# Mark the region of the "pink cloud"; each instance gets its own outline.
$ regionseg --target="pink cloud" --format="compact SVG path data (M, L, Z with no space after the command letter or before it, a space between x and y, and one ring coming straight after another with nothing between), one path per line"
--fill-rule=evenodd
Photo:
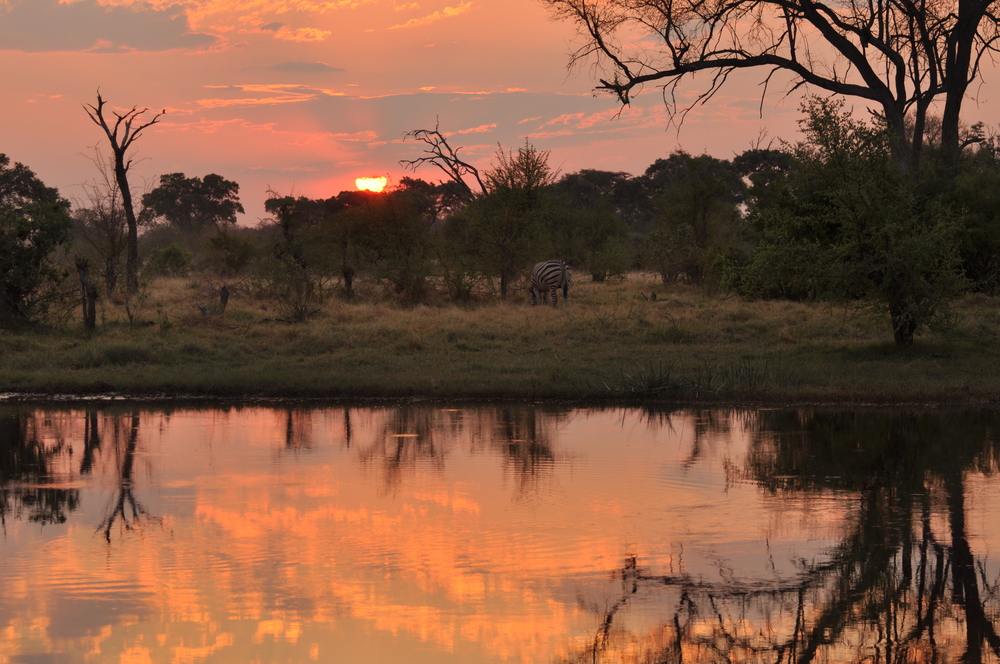
M422 17L414 18L402 24L393 25L388 28L390 30L417 27L431 24L447 18L454 17L465 13L472 9L473 2L470 0L455 7L446 7L442 10L436 11Z

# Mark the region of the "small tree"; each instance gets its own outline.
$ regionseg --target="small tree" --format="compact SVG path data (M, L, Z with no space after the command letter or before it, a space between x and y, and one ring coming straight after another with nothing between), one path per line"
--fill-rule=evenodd
M31 322L46 311L49 305L57 296L56 287L66 275L52 260L53 253L58 247L69 244L72 221L68 213L69 203L59 195L56 189L45 186L30 169L19 163L11 167L9 157L0 153L0 325L9 326Z
M93 160L99 174L96 180L83 185L85 200L76 203L74 213L76 236L90 247L90 253L101 263L106 293L110 295L116 288L128 247L128 226L119 188L115 180L113 163L109 164L99 149L95 149Z
M549 152L538 150L526 141L524 146L508 153L501 146L497 153L497 164L485 174L486 193L477 200L471 217L482 248L484 258L492 273L498 276L501 299L507 297L513 275L522 269L531 256L530 248L542 233L541 214L547 200L546 190L558 177L548 164Z

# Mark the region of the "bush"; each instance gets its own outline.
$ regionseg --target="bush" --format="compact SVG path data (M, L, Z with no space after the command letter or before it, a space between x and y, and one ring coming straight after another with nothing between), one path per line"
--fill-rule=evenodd
M147 261L146 269L152 276L186 276L190 268L192 255L174 243L166 246L153 249Z

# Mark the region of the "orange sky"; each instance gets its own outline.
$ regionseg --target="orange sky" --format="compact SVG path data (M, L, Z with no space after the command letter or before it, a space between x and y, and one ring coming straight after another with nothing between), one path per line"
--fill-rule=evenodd
M95 178L91 149L103 139L81 105L94 101L98 87L110 104L168 110L162 122L138 142L133 182L155 184L162 173L179 172L198 177L214 172L239 183L247 214L242 223L255 224L261 217L268 187L281 194L327 197L353 187L357 176L386 175L395 181L406 174L397 161L418 155L418 146L401 140L407 130L432 127L439 117L441 130L479 166L487 166L499 143L510 149L530 140L538 149L550 150L552 165L564 173L592 167L640 174L652 161L678 148L727 158L748 148L764 131L771 137L794 138L797 101L773 97L758 116L758 75L734 78L721 96L689 117L680 134L667 126L659 93L649 89L621 114L613 98L592 96L593 71L567 72L568 55L574 48L574 27L553 21L536 0L0 0L0 53L5 83L2 152L26 165L70 199L82 197L80 184ZM438 173L423 169L416 175L434 181ZM682 91L691 97L699 88L691 85ZM970 104L970 117L982 115Z

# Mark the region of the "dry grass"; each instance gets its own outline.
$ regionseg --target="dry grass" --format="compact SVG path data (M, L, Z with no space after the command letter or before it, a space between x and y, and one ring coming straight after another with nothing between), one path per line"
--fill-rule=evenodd
M911 349L894 348L885 322L865 313L805 303L753 302L711 296L689 287L664 287L650 276L632 275L626 280L607 284L575 283L568 307L531 307L520 292L504 304L488 298L478 304L405 307L372 299L350 302L328 296L316 318L297 326L282 322L274 304L235 291L224 315L203 316L194 304L214 305L218 285L170 278L155 283L140 317L144 324L130 327L119 303L103 301L97 332L87 335L75 319L66 329L19 334L4 333L0 358L0 390L52 393L119 392L129 394L319 397L552 398L666 400L719 400L749 402L952 402L997 399L1000 383L995 369L1000 300L974 295L957 304L956 319L949 330L925 333Z

